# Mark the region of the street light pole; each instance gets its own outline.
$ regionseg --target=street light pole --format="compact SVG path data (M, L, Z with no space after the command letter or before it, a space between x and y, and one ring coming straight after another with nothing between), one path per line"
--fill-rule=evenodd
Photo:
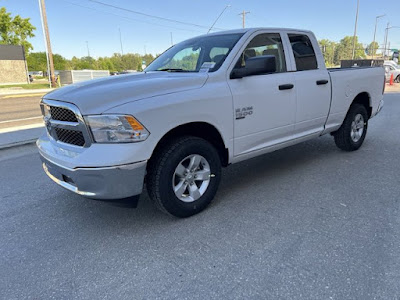
M124 55L123 48L122 37L121 33L121 29L119 27L119 35L120 41L121 53L122 57Z
M390 48L390 43L388 38L389 30L395 28L400 28L400 26L389 26L389 22L386 29L385 47L385 51L384 58L385 58L388 51L386 50L391 50L387 48L387 45L388 43Z
M226 5L225 7L216 19L209 29L207 33L208 34L212 29L216 23L220 18L227 8L228 8L232 5Z
M359 11L359 0L357 0L357 10L356 14L355 27L353 39L353 45L352 58L354 61L355 55L356 40L357 30L358 17Z
M385 60L386 55L387 39L388 29L390 24L388 21L387 26L385 30L384 41L384 48L383 57Z
M375 28L373 42L373 47L372 51L373 51L372 55L372 59L374 59L375 53L376 50L374 46L375 46L376 38L377 25L379 18L381 18L387 15L385 13L384 15L380 15L376 17Z
M87 49L88 57L90 57L89 45L88 41L86 41Z

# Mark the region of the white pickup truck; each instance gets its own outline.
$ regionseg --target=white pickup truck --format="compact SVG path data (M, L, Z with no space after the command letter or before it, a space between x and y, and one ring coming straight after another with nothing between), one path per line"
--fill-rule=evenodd
M385 77L384 68L360 68L327 70L316 39L312 32L292 29L256 28L213 33L190 39L173 46L153 61L144 72L89 81L65 87L45 95L42 100L41 107L47 131L37 142L44 170L51 179L63 187L80 195L96 199L138 199L145 183L150 197L162 211L178 217L187 217L202 211L213 199L217 191L223 167L326 134L332 134L337 147L346 151L358 150L365 138L369 119L375 116L382 108Z

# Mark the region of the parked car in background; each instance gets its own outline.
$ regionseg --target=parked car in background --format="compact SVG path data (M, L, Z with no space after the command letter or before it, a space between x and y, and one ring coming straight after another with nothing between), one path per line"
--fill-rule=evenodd
M390 64L385 62L384 64L386 81L389 81L393 74L393 76L394 82L399 83L400 81L400 68L394 64L390 63Z
M388 65L392 66L397 69L400 69L400 65L394 61L392 60L386 60L388 61L384 61L384 65Z

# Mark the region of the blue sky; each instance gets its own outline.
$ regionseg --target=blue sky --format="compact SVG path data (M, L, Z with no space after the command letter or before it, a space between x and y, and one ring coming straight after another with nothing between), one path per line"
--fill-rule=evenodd
M53 51L69 58L87 56L87 40L92 57L109 56L116 52L120 52L119 27L121 31L124 53L160 53L171 45L171 31L174 43L208 32L206 28L186 25L159 20L107 7L85 0L46 0L47 12ZM268 0L254 1L233 0L229 1L211 0L192 1L172 0L131 1L127 0L98 0L105 3L157 16L205 26L210 26L227 4L231 4L214 27L224 29L233 29L242 27L241 18L238 14L243 10L250 11L246 19L246 27L287 27L313 30L318 39L325 38L336 41L347 35L353 35L357 0L310 0L306 1L288 0L272 1ZM385 26L389 21L392 26L400 26L400 12L394 1L382 1L360 0L360 10L358 26L358 35L361 42L365 44L372 42L376 15L386 14L388 16L379 20L377 33L377 42L383 44ZM5 6L9 12L31 18L32 23L37 27L35 38L31 39L35 51L45 51L37 0L0 0L0 6ZM389 37L392 48L400 48L400 29L391 29Z

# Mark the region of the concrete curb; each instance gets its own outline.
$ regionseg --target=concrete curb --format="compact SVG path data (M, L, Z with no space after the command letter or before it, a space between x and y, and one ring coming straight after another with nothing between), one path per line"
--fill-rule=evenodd
M44 94L52 91L56 89L51 88L53 89L36 89L20 90L4 89L0 89L0 96L15 95L33 94L37 94L42 93Z
M29 140L17 142L5 145L0 145L0 150L8 149L11 148L25 145L32 144L36 144L34 143L38 140L36 139L31 139L33 140Z

